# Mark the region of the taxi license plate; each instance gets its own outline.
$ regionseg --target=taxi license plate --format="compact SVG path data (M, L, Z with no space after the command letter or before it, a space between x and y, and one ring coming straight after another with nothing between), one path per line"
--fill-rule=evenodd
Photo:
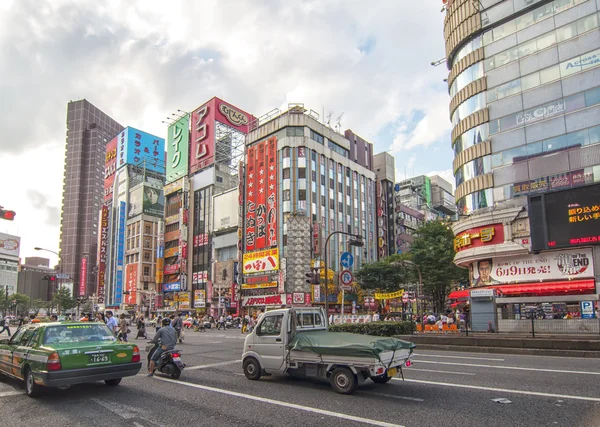
M109 355L107 354L92 354L90 355L89 356L89 363L102 363L109 362Z
M389 368L387 372L388 376L389 377L393 377L397 375L397 368L391 368L390 370Z

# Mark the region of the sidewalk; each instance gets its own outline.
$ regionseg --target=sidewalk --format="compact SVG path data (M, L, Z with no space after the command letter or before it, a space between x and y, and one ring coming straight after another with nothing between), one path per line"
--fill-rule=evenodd
M398 338L415 343L419 349L497 353L573 357L583 357L600 358L600 336L594 335L536 335L533 339L531 335L517 334L508 334L469 332L469 336L462 334L425 334L403 335L395 336Z

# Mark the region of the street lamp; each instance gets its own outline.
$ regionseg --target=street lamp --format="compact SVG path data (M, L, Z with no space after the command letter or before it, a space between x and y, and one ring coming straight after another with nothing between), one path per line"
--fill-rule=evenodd
M353 237L357 240L351 240L350 243L351 246L358 246L360 247L364 245L362 240L362 236L342 231L334 231L328 235L325 244L325 272L324 276L325 280L325 312L327 323L329 318L328 305L328 252L329 254L328 247L329 241L332 236L336 234L341 234Z
M58 308L57 310L59 315L61 314L61 310L62 288L62 280L63 267L62 258L60 254L58 252L51 250L39 247L34 247L34 250L39 251L46 251L54 254L57 255L59 263L59 291Z

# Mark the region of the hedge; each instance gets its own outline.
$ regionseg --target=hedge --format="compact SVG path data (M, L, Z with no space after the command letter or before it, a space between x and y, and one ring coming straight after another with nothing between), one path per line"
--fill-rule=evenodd
M405 335L414 333L414 323L408 321L394 322L382 322L357 323L353 323L337 325L330 325L329 331L334 332L348 332L368 335L383 336Z

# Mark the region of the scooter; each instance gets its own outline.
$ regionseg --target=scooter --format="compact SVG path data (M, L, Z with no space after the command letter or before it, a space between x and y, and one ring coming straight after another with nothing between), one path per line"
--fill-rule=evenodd
M156 365L155 369L160 372L167 375L174 379L179 379L180 376L185 366L181 359L181 351L176 349L169 350L162 353ZM146 347L146 351L148 352L148 366L153 354L158 348L160 344L149 342Z

